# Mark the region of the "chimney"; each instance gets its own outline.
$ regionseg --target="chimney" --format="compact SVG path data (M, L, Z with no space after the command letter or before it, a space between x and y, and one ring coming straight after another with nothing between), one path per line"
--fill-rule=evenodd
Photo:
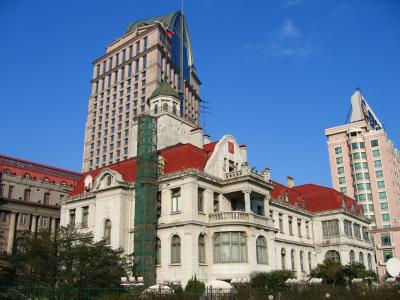
M262 173L263 177L264 177L264 181L269 182L270 180L271 170L269 168L265 168Z
M287 178L287 185L289 188L293 188L294 186L294 178L293 178L289 176Z
M241 155L245 163L246 161L247 163L247 146L245 145L241 145L239 146L241 154Z

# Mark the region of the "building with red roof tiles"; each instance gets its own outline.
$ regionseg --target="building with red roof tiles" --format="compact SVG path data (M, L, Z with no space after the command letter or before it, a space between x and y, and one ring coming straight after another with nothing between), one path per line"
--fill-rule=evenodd
M374 251L366 230L369 221L360 216L359 208L352 199L331 189L315 185L294 186L294 179L290 178L287 186L271 181L270 170L266 169L261 173L253 172L248 163L246 146L238 144L234 136L227 135L214 142L203 136L201 129L191 125L179 116L179 101L171 94L164 96L158 93L149 103L153 118L157 123L157 160L158 169L157 221L156 237L151 235L158 251L153 255L157 282L162 283L169 281L185 283L195 274L202 281L218 279L239 282L247 281L252 272L285 269L294 270L298 278L305 278L314 267L326 258L335 259L345 264L356 261L364 262L368 269L375 269ZM71 195L63 201L61 212L61 225L73 224L84 232L91 232L96 240L105 239L113 248L123 247L128 254L134 253L135 233L135 210L138 206L137 201L148 201L135 195L138 189L137 182L137 157L83 173ZM137 124L131 130L136 134L131 140L138 142ZM137 145L132 145L131 149L136 157Z
M0 157L0 252L12 253L17 251L19 238L23 232L30 231L35 232L41 228L49 228L54 231L58 226L60 215L60 201L74 190L80 178L80 174L75 172L34 162L29 161L2 155Z

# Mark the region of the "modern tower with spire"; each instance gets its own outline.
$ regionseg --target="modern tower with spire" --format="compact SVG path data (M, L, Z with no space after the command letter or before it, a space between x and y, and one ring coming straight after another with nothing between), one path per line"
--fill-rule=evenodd
M371 220L370 232L375 244L378 270L382 277L385 273L386 261L394 256L400 258L400 155L393 143L388 137L381 123L361 93L360 89L356 89L351 98L351 114L349 123L336 127L326 129L325 133L328 139L328 145L332 182L333 188L357 200L361 206L364 216Z
M130 24L122 36L106 47L106 53L93 62L93 70L92 87L89 103L85 134L83 165L83 170L86 171L122 161L134 156L133 151L133 144L132 125L136 117L149 111L150 106L149 99L153 92L164 82L179 94L179 114L184 120L198 127L200 123L200 81L196 74L191 44L187 25L182 13L178 11L167 15L144 20L139 20Z

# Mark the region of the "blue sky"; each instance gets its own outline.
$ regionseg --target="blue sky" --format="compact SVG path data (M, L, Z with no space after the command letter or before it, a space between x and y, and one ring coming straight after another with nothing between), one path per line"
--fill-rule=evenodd
M298 184L311 182L330 186L330 179L326 141L323 129L344 123L350 107L350 96L356 87L360 87L366 99L385 126L390 138L400 147L399 109L400 63L400 1L315 1L299 0L277 1L203 1L185 0L184 10L189 26L197 70L203 84L200 96L208 102L210 112L206 118L207 130L215 140L228 132L235 135L240 143L247 144L250 164L261 170L266 166L271 167L274 180L284 181L287 175L293 176ZM1 124L0 153L75 170L81 169L85 122L92 71L91 61L104 54L106 45L121 35L129 24L137 19L166 14L180 8L180 1L152 0L131 1L73 0L66 1L0 0L1 67L0 80L0 100Z

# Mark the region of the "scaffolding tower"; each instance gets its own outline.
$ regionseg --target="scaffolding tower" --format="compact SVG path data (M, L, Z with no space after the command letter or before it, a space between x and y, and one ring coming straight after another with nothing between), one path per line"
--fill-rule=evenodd
M149 115L144 115L139 118L138 123L137 148L136 171L135 198L134 238L134 271L135 275L143 277L145 285L152 285L156 283L156 238L157 216L157 196L158 192L157 177L157 120L153 117Z

